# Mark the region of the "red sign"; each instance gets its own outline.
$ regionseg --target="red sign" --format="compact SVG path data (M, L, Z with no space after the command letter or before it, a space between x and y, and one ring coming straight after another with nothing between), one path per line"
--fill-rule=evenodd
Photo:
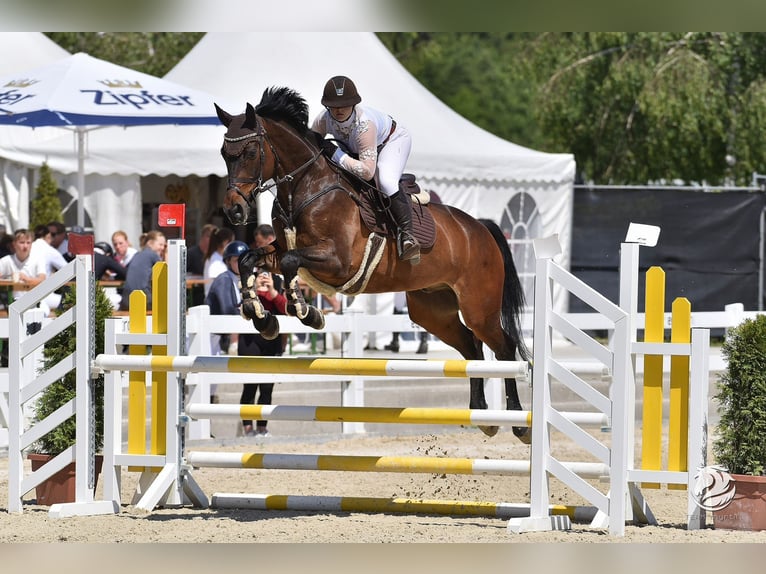
M94 236L91 234L78 234L70 232L67 237L68 241L68 251L74 255L93 254L94 250Z
M161 227L181 227L181 239L185 238L184 228L185 226L185 204L160 204L158 210L158 225Z

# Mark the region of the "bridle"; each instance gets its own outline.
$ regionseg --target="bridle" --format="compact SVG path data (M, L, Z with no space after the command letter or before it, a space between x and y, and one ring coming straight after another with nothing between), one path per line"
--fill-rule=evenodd
M256 127L254 131L237 137L230 137L224 136L224 143L238 143L255 138L258 143L260 160L258 178L249 177L245 178L228 176L228 189L232 190L244 200L248 207L253 208L257 197L261 193L269 190L286 182L292 182L296 175L316 162L321 154L321 150L316 151L312 150L312 155L308 160L290 172L281 177L274 177L272 183L264 186L263 175L263 168L265 160L265 149L264 142L269 146L275 162L275 174L280 171L281 161L267 133L259 119L255 116ZM249 194L245 194L238 184L256 184Z

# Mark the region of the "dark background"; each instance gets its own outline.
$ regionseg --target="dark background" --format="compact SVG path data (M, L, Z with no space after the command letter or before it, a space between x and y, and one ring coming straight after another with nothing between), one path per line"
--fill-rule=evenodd
M619 251L630 222L656 225L662 228L657 246L640 248L639 313L644 311L643 293L645 272L651 265L663 267L666 277L666 312L676 297L686 297L691 303L692 311L723 311L725 304L743 303L746 311L759 310L763 295L759 290L759 277L761 242L761 220L766 198L764 192L744 191L709 192L666 189L596 189L575 185L571 261L572 273L616 304L619 296ZM591 312L591 308L572 296L570 303L570 312Z

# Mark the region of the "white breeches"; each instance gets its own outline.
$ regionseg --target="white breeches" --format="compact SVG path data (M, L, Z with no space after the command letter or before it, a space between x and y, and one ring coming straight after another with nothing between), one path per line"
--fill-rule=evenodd
M408 131L405 127L397 125L395 131L378 156L377 165L377 173L381 190L389 197L398 191L398 182L405 168L411 149L412 144L411 137Z

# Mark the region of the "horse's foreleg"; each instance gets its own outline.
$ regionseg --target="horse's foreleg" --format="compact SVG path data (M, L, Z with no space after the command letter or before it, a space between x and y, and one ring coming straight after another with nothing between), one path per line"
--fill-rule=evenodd
M257 295L255 284L259 258L251 251L243 253L239 258L240 282L240 290L242 298L241 313L243 318L252 320L255 328L265 339L272 340L279 336L279 324L277 318L267 310L264 307Z
M324 329L325 321L323 313L318 309L307 302L300 287L297 273L301 263L300 256L294 251L289 251L283 257L280 263L286 283L285 294L287 301L286 314L297 317L302 323L316 329Z
M514 378L504 378L505 384L506 406L507 410L522 410L522 407L518 393L516 379ZM522 442L526 444L531 444L531 429L528 427L512 427L513 434Z
M469 409L488 409L484 389L484 378L470 378L470 396ZM486 436L495 436L499 430L499 426L486 426L482 425L478 427Z

